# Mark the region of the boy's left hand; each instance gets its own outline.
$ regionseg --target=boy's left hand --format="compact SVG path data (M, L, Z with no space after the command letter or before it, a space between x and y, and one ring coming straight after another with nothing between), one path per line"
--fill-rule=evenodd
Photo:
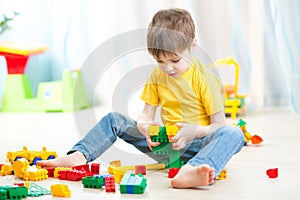
M184 148L188 142L194 139L196 135L198 127L197 125L184 123L177 123L174 125L179 127L179 130L175 136L171 138L172 142L173 140L172 147L174 150L179 150Z

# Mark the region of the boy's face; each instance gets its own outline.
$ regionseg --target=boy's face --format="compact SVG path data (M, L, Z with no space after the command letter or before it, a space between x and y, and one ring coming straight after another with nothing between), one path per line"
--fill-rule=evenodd
M165 73L170 76L176 78L181 76L184 72L188 70L191 64L191 57L188 50L187 50L180 54L176 54L172 55L168 54L164 55L162 53L158 59L156 59L156 60L160 69Z

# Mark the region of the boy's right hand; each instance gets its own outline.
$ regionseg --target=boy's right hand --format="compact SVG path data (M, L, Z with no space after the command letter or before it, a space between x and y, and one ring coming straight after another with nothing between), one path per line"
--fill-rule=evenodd
M161 125L157 122L153 121L142 121L144 122L139 122L137 126L140 132L146 137L146 141L150 150L152 151L152 147L155 146L161 145L160 144L160 142L152 142L151 138L148 131L150 125L151 126L159 126Z
M151 138L152 137L148 136L147 135L146 140L148 144L149 149L152 151L152 147L155 146L153 147L160 145L160 142L152 142Z

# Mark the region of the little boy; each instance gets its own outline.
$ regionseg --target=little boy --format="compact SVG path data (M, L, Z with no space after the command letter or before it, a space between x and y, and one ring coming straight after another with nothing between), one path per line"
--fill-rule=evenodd
M182 151L181 157L186 163L171 181L171 186L175 188L188 188L213 184L215 178L234 154L240 151L244 143L244 137L240 129L234 126L224 126L225 116L223 109L223 100L221 92L221 83L215 75L203 67L198 59L193 57L193 52L197 45L195 37L195 26L192 18L186 10L176 8L172 9L161 10L156 13L148 27L147 40L148 51L157 62L158 66L153 71L145 85L141 97L145 103L144 108L137 121L118 113L110 113L101 119L87 134L83 139L73 146L68 155L52 160L37 162L41 166L72 166L84 164L93 161L110 147L118 137L131 144L141 151L150 155L152 148L161 143L151 141L148 131L148 126L159 125L155 120L155 114L158 106L161 106L161 119L164 125L174 125L180 127L178 132L172 139L172 149Z

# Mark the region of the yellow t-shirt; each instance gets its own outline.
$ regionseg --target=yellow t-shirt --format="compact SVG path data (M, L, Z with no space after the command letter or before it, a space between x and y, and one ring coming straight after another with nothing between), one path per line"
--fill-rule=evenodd
M192 64L187 71L183 73L181 77L175 78L171 77L160 70L159 67L155 67L145 85L141 97L144 102L154 106L161 106L161 119L164 125L173 125L178 122L193 124L206 125L210 125L210 120L209 116L223 110L223 97L221 93L221 83L218 77L209 70L204 68L198 60L194 60Z

